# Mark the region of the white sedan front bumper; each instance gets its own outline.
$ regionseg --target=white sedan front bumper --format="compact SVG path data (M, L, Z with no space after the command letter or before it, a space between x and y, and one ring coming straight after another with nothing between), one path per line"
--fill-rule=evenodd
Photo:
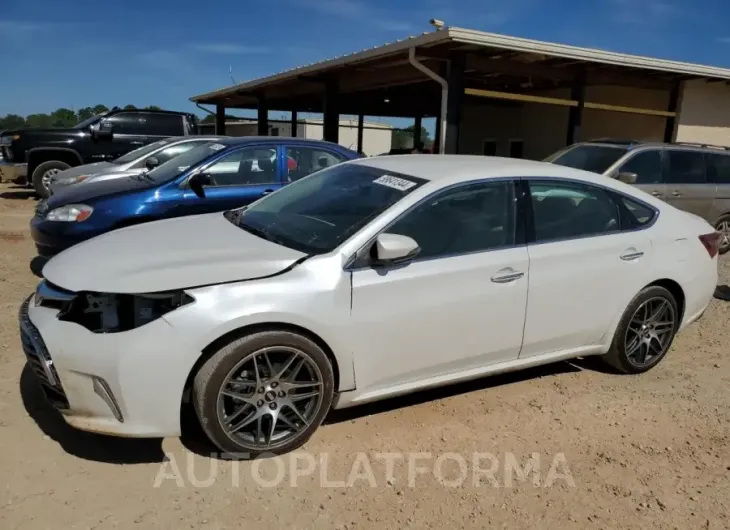
M19 318L24 351L49 401L61 411L67 423L82 430L128 437L159 437L180 435L180 409L184 387L191 368L190 363L182 360L197 358L201 353L190 351L190 347L182 342L165 319L160 318L137 329L120 333L101 334L92 332L77 324L58 320L58 309L36 306L31 296L21 307Z

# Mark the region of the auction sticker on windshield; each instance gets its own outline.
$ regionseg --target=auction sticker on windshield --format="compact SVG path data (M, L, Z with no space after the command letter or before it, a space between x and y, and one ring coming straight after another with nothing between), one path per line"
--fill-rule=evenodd
M217 151L225 148L225 145L221 144L211 144L210 147L211 150Z
M402 178L389 175L384 175L373 181L374 183L386 186L401 191L406 191L411 188L417 185L417 183Z

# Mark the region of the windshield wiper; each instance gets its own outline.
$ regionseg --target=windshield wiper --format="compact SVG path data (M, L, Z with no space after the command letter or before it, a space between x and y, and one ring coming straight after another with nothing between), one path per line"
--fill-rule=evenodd
M240 222L236 224L240 228L252 234L265 240L277 243L276 239L271 236L268 232L260 228L257 228Z

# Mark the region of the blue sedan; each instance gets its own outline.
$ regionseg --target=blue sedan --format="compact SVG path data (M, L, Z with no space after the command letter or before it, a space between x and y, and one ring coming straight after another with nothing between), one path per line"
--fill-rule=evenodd
M329 166L360 157L356 152L329 142L292 138L260 137L240 137L214 140L192 149L146 173L107 181L82 183L67 189L39 203L31 223L31 233L40 256L50 257L73 245L118 228L161 219L233 209L250 203L290 182Z

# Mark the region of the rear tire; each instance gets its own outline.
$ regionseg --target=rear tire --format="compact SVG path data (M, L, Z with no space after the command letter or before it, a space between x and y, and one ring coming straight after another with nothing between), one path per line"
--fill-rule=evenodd
M716 222L714 226L716 231L720 234L719 248L718 249L720 255L724 254L730 251L730 215L722 215Z
M220 349L201 366L193 381L192 403L203 430L211 441L224 452L247 459L266 454L280 454L289 452L303 445L320 425L329 411L334 393L334 373L329 358L317 344L302 335L286 331L263 331L237 339Z
M667 289L657 286L649 286L639 292L629 304L618 325L610 350L602 358L609 365L624 374L637 374L646 372L658 364L664 357L671 346L679 325L679 313L677 303L674 297Z
M71 167L69 164L59 161L54 160L40 163L33 172L31 179L31 183L36 192L37 195L43 199L48 198L49 194L48 185L50 184L50 180L54 175Z

